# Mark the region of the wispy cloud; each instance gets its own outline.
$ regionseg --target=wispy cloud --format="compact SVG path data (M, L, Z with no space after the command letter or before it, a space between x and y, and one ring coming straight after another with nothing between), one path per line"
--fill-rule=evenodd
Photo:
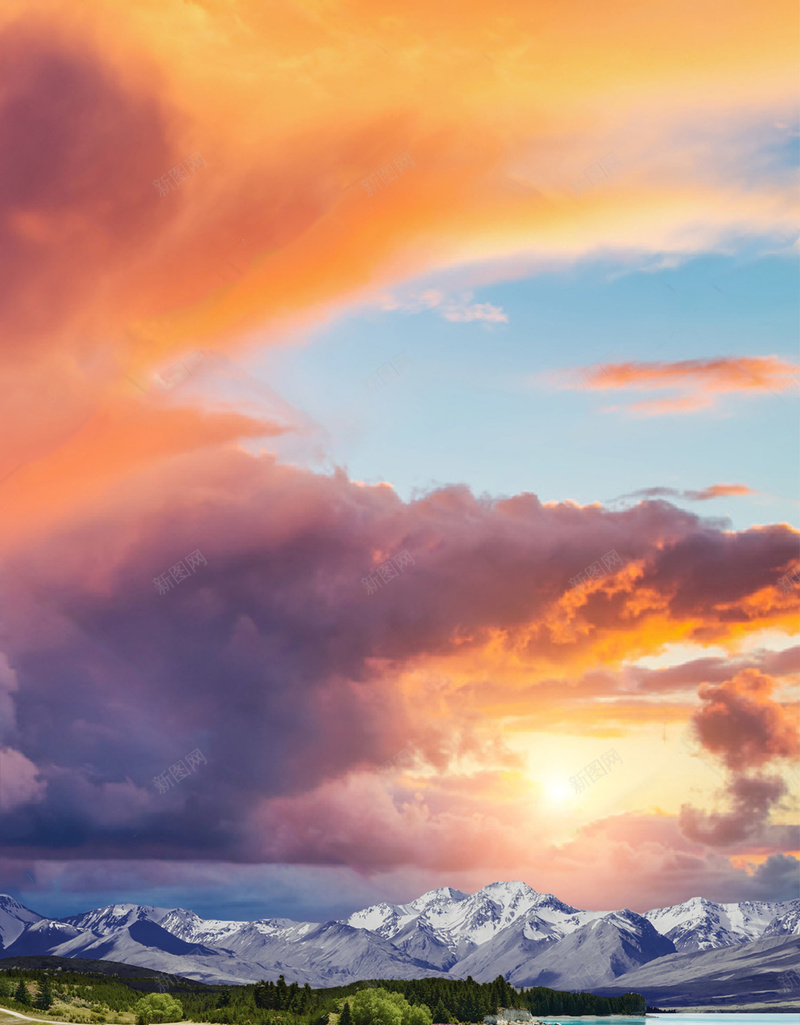
M501 308L490 303L471 303L466 300L459 303L449 305L441 310L442 316L449 321L460 322L466 322L478 320L494 323L508 323L508 316Z
M442 291L430 289L401 298L390 295L381 296L379 303L381 309L392 311L399 311L406 314L414 314L434 309L445 319L452 322L461 322L482 321L490 323L508 323L508 316L501 307L490 303L480 303L472 302L473 292L462 293L455 299L449 299Z
M672 497L690 501L705 501L716 498L754 494L754 490L743 484L715 484L700 490L683 490L669 487L659 486L647 488L624 494L614 501L635 498L647 499Z
M605 411L625 410L638 415L656 415L686 413L715 408L716 397L725 394L774 393L798 387L800 365L790 363L776 356L758 357L724 357L678 361L626 362L577 368L548 375L547 381L558 388L630 391L646 391L661 390L671 392L661 398L606 407Z

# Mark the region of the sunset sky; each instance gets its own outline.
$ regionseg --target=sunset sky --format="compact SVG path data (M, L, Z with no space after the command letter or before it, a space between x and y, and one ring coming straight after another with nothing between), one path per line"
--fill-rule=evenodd
M797 4L786 2L496 0L492 3L239 0L4 0L0 23L0 890L54 918L116 901L187 907L206 917L329 920L378 901L406 902L437 886L473 891L496 880L520 879L577 907L646 910L701 895L720 902L798 897L800 780L798 719L800 571ZM605 775L570 782L613 750Z

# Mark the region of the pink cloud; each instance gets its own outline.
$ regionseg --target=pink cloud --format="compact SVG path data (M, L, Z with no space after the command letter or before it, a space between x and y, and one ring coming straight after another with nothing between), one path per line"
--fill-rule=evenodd
M7 813L30 804L43 801L48 785L40 776L37 766L21 752L9 747L2 747L0 751L0 811Z
M575 371L563 371L544 377L550 384L559 388L629 391L671 390L671 394L663 397L606 407L605 412L624 410L634 414L646 416L694 412L715 407L717 396L728 394L776 393L797 387L800 367L776 356L756 357L738 356L664 362L627 362L603 365L593 364Z

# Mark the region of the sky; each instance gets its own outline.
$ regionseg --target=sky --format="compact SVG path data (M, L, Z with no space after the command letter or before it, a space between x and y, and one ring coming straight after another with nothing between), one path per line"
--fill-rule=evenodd
M116 902L190 908L206 918L328 920L380 901L405 902L442 885L469 891L514 878L581 908L649 910L700 896L723 902L798 897L800 604L797 112L795 4L503 1L484 8L413 0L326 2L7 0L0 11L0 388L0 891L53 918Z

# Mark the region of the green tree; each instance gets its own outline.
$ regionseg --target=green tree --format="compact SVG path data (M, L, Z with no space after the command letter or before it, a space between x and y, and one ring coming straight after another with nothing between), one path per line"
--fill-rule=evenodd
M430 1009L424 1004L418 1004L416 1005L408 1005L407 1010L403 1009L402 1025L432 1025L433 1018Z
M352 1016L354 1025L431 1025L433 1019L429 1007L424 1004L411 1005L401 993L378 988L358 991L353 999Z
M30 1004L30 999L26 985L23 979L21 977L14 992L14 1000L21 1004L28 1005Z
M449 1023L450 1014L440 998L432 1013L433 1022L438 1023Z
M357 991L352 1003L352 1020L355 1025L402 1025L402 1011L395 1001L389 998L400 994L391 994L383 989L369 989Z
M338 1021L338 1025L353 1025L353 1019L349 1002L345 1001L344 1005Z
M277 1006L276 984L263 980L254 987L253 993L255 1005L260 1008L272 1009Z
M49 977L45 973L41 978L38 985L36 997L34 1003L35 1007L42 1010L49 1010L52 1006L53 1002L53 998Z
M152 1023L175 1022L180 1020L183 1016L182 1003L169 994L165 993L150 993L136 1002L133 1009L136 1016L137 1025L152 1025Z

